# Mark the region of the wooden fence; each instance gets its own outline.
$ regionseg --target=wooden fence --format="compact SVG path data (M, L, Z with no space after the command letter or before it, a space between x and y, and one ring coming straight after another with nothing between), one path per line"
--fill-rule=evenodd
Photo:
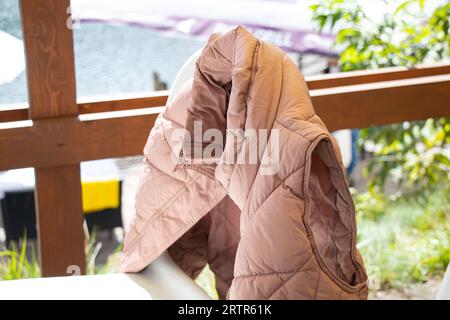
M167 100L167 92L157 92L153 96L135 97L126 99L77 103L72 30L67 27L69 0L20 0L24 40L26 53L29 100L29 108L18 108L0 111L0 171L17 168L34 167L36 182L36 202L40 259L43 276L65 275L68 265L78 265L84 273L85 265L83 222L80 174L80 161L140 155L148 134L158 114ZM357 128L445 116L450 116L450 64L439 64L408 69L399 67L370 71L352 72L310 77L307 82L315 109L330 131L345 128Z

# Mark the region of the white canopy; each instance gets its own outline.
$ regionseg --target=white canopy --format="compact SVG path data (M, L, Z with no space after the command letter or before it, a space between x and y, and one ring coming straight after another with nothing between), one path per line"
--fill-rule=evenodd
M214 32L224 32L238 25L243 25L260 38L290 51L303 52L315 52L325 54L335 54L332 48L334 35L318 32L311 20L311 11L309 7L309 1L301 0L228 0L224 1L212 0L126 0L72 0L71 5L73 20L84 21L104 21L137 25L174 35L182 35L200 38L204 39Z

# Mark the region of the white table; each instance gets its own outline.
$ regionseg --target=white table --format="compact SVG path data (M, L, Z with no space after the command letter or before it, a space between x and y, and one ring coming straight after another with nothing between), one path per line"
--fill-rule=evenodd
M120 274L85 276L74 276L7 281L0 281L0 300L22 299L29 300L39 299L48 300L80 300L84 299L91 300L158 300L162 299L199 300L211 299L210 297L171 260L166 252L145 270L138 274Z

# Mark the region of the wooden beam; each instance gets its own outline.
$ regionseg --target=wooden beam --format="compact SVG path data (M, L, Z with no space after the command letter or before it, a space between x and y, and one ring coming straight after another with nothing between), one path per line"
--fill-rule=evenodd
M430 76L450 74L450 63L438 63L440 64L420 65L413 67L393 67L370 70L353 71L330 74L323 74L306 77L306 81L309 89L312 90L354 85L389 81L406 79L411 78L426 77Z
M36 167L75 163L86 160L141 155L148 134L162 107L128 111L126 116L110 117L85 121L76 121L72 119L40 121L32 126L0 130L0 154L10 154L11 157L0 157L0 170L32 166ZM411 120L420 120L439 117L450 116L450 75L354 86L311 91L312 100L317 114L323 119L329 130L375 126Z
M356 71L332 74L321 75L306 77L306 81L310 90L324 89L328 88L389 81L438 75L450 74L450 64L435 64L418 66L413 68L401 67L395 67L372 70ZM144 93L140 94L135 94L131 97L126 96L105 98L100 101L83 101L78 103L79 113L84 114L126 110L161 106L165 105L168 97L169 91L159 91L152 94ZM14 121L27 120L28 118L26 106L12 110L4 110L0 111L0 123Z
M136 155L142 154L144 144L158 114L154 111L143 115L105 119L86 121L79 121L72 118L44 120L39 121L32 126L13 129L0 130L0 154L9 154L10 157L0 157L0 170L25 167L45 167L80 163L82 161Z
M167 91L158 91L151 94L139 95L135 95L135 97L122 97L119 99L114 100L113 98L97 101L87 101L78 103L78 108L79 114L88 114L121 111L145 108L165 106L167 101L169 92ZM28 109L26 106L21 106L10 109L0 110L0 123L29 120Z
M36 182L35 189L35 194L38 210L37 220L39 235L41 268L43 276L68 275L70 270L78 271L83 274L85 271L84 237L83 228L84 217L82 213L81 188L79 184L74 182L80 181L80 175L79 164L66 165L57 167L41 168L35 169Z
M78 107L76 103L75 73L72 31L67 27L67 22L70 17L67 12L70 5L70 0L21 0L20 2L28 84L29 100L29 117L35 121L35 127L42 127L40 122L53 117L64 117L75 116L72 121L77 121ZM83 221L80 172L80 164L75 162L67 163L61 163L56 167L36 166L35 172L36 184L35 190L38 227L38 234L41 268L43 276L67 275L67 269L74 265L78 267L81 273L85 273L85 265ZM46 137L37 137L35 145L46 144ZM10 154L15 151L10 149L4 154ZM43 152L42 148L39 153Z
M430 118L445 117L450 116L450 75L435 76L358 85L316 90L309 91L311 96L315 110L327 126L328 130L333 131L340 129L355 128L362 128L416 120L424 120Z
M101 101L87 102L78 102L79 114L86 114L104 112L108 112L126 110L144 108L154 107L165 106L168 97L169 91L156 91L156 92L142 96L135 95L134 97L123 97L117 100L111 99L105 99Z
M0 123L8 122L21 121L29 119L28 110L27 106L22 108L8 109L4 110L0 110Z
M30 118L35 119L59 116L78 115L78 110L76 103L75 76L73 41L72 31L67 26L68 15L66 10L70 5L70 0L21 0L21 8L24 43L26 50L26 67L28 83L30 114Z
M71 118L56 120L41 121L30 127L0 130L0 153L12 155L8 157L0 157L0 170L25 167L44 167L77 163L81 161L118 157L122 157L142 154L144 144L157 116L157 112L150 112L143 115L86 121L75 121Z

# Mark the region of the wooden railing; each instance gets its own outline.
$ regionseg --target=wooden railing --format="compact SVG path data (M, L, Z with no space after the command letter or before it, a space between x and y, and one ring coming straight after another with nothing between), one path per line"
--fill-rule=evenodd
M78 265L83 272L85 268L83 220L81 201L80 161L140 155L151 128L167 99L167 92L157 92L153 95L91 102L76 102L72 31L66 27L69 0L21 0L21 11L26 52L29 95L29 108L21 107L0 112L0 170L28 167L34 167L36 179L36 203L41 267L44 276L65 275L68 265ZM390 68L373 71L361 71L311 77L306 79L315 109L330 131L346 128L357 128L438 117L450 116L450 63L412 68Z

